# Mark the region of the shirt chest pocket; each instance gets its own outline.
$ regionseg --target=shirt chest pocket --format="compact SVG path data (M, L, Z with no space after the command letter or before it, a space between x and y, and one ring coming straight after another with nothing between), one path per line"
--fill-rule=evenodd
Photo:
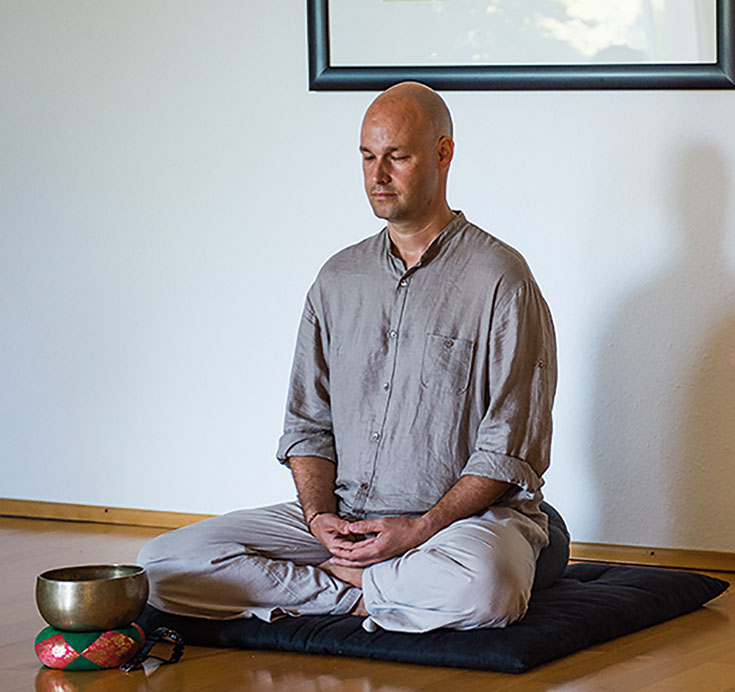
M430 333L426 338L424 349L421 374L421 381L424 386L438 387L459 394L468 389L475 343L471 340Z

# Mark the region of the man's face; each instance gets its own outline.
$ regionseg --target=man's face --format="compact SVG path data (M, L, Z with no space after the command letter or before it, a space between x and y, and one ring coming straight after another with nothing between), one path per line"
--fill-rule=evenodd
M376 216L393 223L421 222L426 218L441 193L441 178L438 164L436 135L428 119L412 102L395 101L382 104L377 102L368 111L362 124L360 149L363 159L364 186L371 205Z

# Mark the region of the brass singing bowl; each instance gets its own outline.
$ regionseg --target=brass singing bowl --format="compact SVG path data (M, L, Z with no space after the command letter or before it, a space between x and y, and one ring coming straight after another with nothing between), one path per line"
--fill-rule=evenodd
M86 565L53 569L40 574L36 581L36 604L43 619L57 629L69 631L96 631L113 629L129 625L140 615L147 601L149 589L145 568L135 565Z

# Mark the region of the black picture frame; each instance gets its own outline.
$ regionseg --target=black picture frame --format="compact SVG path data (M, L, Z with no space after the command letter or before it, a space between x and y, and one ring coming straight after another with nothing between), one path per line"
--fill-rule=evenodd
M309 65L309 89L313 91L348 90L380 91L406 79L419 81L438 90L558 90L641 89L735 89L735 0L716 0L717 32L717 63L553 65L444 66L334 67L330 65L329 19L329 0L307 0L308 61Z

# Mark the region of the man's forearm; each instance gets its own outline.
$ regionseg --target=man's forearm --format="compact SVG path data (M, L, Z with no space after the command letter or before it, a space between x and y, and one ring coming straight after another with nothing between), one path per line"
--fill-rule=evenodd
M508 483L475 475L466 475L459 479L435 505L420 518L425 530L428 534L428 538L455 521L480 513L496 502L512 485Z
M353 543L348 521L337 517L337 500L335 492L336 465L327 459L312 456L310 457L290 457L289 463L294 479L308 529L314 536L321 543L332 553Z
M301 503L306 521L309 522L316 514L327 513L335 513L337 508L337 499L334 491L335 487L336 467L334 463L324 458L313 456L306 457L291 457L288 462L294 479L299 499Z

